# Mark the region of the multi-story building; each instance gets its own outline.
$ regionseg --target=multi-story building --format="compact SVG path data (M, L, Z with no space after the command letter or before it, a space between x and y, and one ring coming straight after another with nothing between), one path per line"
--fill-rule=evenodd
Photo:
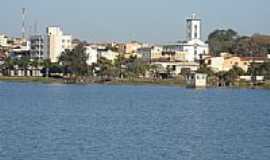
M72 49L72 36L68 35L64 35L62 29L58 27L48 27L47 30L47 46L48 58L52 61L50 62L54 63L58 62L58 59L62 52L66 50L67 49Z
M5 47L8 45L7 40L8 42L8 37L6 35L2 34L0 34L0 46Z
M156 60L162 58L162 52L163 48L160 46L150 46L152 47L147 47L139 48L137 51L137 53L139 56L140 57L145 61L150 62L153 60Z
M194 54L191 53L183 50L183 46L181 45L173 44L175 45L164 45L163 47L163 51L162 53L163 57L169 59L171 61L176 61L189 62L193 62L195 57L194 58Z
M31 58L43 59L47 59L48 58L46 48L47 50L46 38L44 36L40 35L34 35L30 37L30 42L31 48L30 52L31 54Z
M87 64L90 65L97 63L98 57L98 52L96 47L90 46L86 46L85 49L85 51L88 56Z

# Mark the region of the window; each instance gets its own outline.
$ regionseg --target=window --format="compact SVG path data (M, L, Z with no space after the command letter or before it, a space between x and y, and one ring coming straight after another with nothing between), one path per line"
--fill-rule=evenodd
M198 38L198 28L196 24L194 27L194 38Z
M176 66L174 64L172 67L173 72L174 71L176 70Z

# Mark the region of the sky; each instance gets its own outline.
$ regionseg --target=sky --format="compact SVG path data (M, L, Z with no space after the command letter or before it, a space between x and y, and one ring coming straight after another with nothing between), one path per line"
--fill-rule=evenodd
M26 24L28 32L33 32L36 24L39 32L45 34L45 30L47 26L56 25L61 26L66 34L72 34L74 37L91 42L124 41L139 40L137 41L157 43L174 42L180 40L185 40L185 19L195 12L202 20L202 36L204 40L207 39L208 34L217 29L224 29L231 28L243 35L250 35L254 33L270 34L270 0L184 0L0 0L1 3L0 8L0 33L4 33L13 36L20 36L22 20L21 15L21 8L27 8L26 19Z

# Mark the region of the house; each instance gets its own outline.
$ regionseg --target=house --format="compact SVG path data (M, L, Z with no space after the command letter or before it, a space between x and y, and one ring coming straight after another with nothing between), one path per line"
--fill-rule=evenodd
M89 65L96 64L98 59L98 52L96 47L89 45L84 48L86 48L85 51L88 56L87 63Z
M199 73L192 73L188 75L187 75L186 79L187 85L187 87L196 88L203 88L207 87L207 74Z
M137 52L137 53L139 56L140 57L145 61L147 62L151 62L153 60L157 59L161 59L162 57L162 52L163 48L160 46L152 46L150 47L143 47L138 49Z
M169 59L171 61L184 61L193 62L195 58L193 53L188 52L184 51L183 46L179 45L164 45L163 48L162 55L162 59Z
M253 80L257 80L255 81L260 82L264 81L264 76L255 76L257 77L253 76L255 77L249 76L240 76L239 79L242 80L250 82Z
M179 75L183 73L187 70L190 72L194 72L198 70L199 66L199 63L195 62L190 62L174 61L162 61L158 60L160 61L152 61L151 64L154 65L159 65L163 67L166 72L170 72L171 76L173 76L174 77Z
M112 50L105 47L103 48L98 48L97 51L98 58L106 58L108 60L114 61L120 53L113 51Z
M6 35L2 34L0 34L0 46L4 47L8 46L8 42L7 44L8 40L8 37Z
M252 60L248 58L244 57L239 57L228 54L223 53L220 57L209 57L204 60L208 67L210 67L213 71L217 73L218 72L224 71L226 72L230 70L235 66L236 66L242 69L246 72L247 72L249 68L251 63L252 63Z

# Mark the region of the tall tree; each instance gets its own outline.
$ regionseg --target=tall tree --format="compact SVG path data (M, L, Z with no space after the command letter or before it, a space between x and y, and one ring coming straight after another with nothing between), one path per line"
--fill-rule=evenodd
M84 45L82 44L80 44L75 47L75 48L71 50L67 50L63 52L59 58L59 62L65 69L66 73L70 73L72 75L76 77L81 76L85 76L89 74L88 66L86 62L88 58L88 56L85 51Z
M208 41L209 45L210 53L215 56L219 56L221 52L232 52L235 39L238 37L238 33L235 31L231 29L227 29L229 30L216 30L209 35L208 37Z
M111 78L115 76L114 67L112 63L113 62L105 58L101 57L98 59L97 66L97 71L96 71L98 76L104 79Z

